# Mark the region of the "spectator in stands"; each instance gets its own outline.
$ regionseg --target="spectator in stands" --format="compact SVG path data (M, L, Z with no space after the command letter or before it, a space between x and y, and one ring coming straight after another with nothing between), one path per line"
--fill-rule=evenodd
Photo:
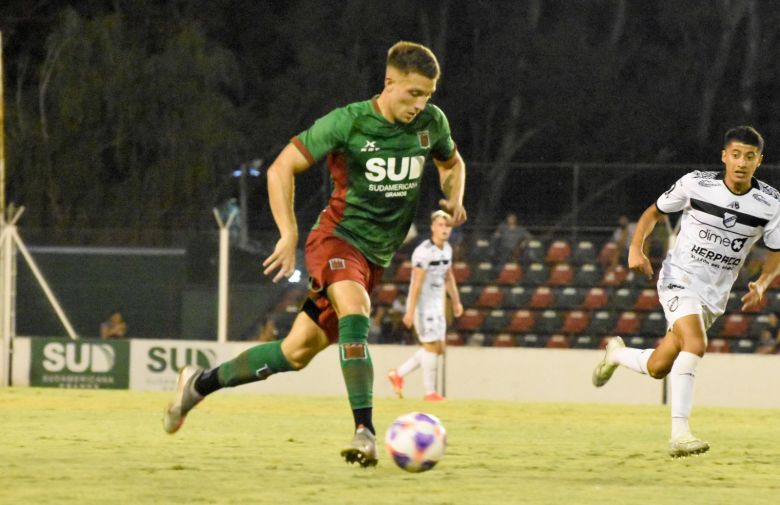
M115 309L109 316L106 321L102 322L100 326L100 339L124 338L127 333L128 327L120 311Z
M756 352L762 354L775 354L780 352L780 318L777 313L771 312L768 314L769 320L769 327L763 330L760 335Z
M618 220L618 226L614 231L611 239L618 247L618 254L620 255L615 257L613 266L626 261L631 240L632 237L636 228L636 222L631 222L626 215L621 215Z
M492 237L493 253L493 264L502 264L518 258L519 253L525 245L532 237L529 231L524 227L518 224L518 218L515 213L509 212L502 223L497 228Z

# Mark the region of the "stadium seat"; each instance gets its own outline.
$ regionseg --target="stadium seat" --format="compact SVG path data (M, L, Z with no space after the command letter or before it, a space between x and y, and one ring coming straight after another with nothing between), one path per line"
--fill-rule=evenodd
M637 295L634 289L630 287L624 287L615 290L612 296L610 304L613 308L620 310L629 310L634 308Z
M740 312L742 304L741 298L744 294L744 291L738 291L734 290L729 293L726 309L726 313L733 312Z
M495 336L493 340L493 347L515 347L515 338L512 334L502 333Z
M641 273L634 271L629 271L626 277L625 282L637 288L654 288L656 285L657 272L655 272L654 276L651 280L645 275Z
M618 287L622 285L625 281L628 273L627 269L621 265L609 268L606 270L602 279L602 285L609 287Z
M525 307L529 304L533 291L533 289L522 286L516 286L509 289L505 294L503 299L502 308L508 309Z
M399 295L399 291L397 286L393 283L387 283L381 285L378 296L377 301L378 304L388 306L392 304Z
M527 242L521 256L521 260L524 265L535 263L540 263L544 262L546 253L543 243L539 240L533 239Z
M492 249L489 241L482 238L477 238L468 253L469 262L473 264L477 264L484 261L491 261Z
M590 241L586 240L582 240L577 243L573 249L571 262L577 265L581 265L587 263L594 263L596 259L595 245Z
M556 298L556 302L555 303L558 308L565 309L574 309L578 308L582 305L584 294L582 288L570 287L565 287L560 292Z
M539 348L544 347L547 339L535 334L525 334L517 337L516 341L518 346L534 348Z
M560 348L565 349L570 348L570 344L569 339L566 335L555 334L550 336L545 345L546 348Z
M571 265L564 263L560 263L551 268L549 279L547 280L547 284L553 286L564 286L571 285L574 277L574 270Z
M770 291L766 294L767 304L765 310L769 312L775 312L780 313L780 291Z
M489 332L500 332L504 331L508 324L509 314L502 310L491 310L485 317L482 327L483 330Z
M562 326L563 321L562 316L560 313L554 310L545 310L538 316L535 327L535 330L543 334L552 334L558 332Z
M597 310L606 306L608 302L608 295L605 289L598 287L593 287L588 289L584 297L582 304L582 309L593 310Z
M667 333L667 325L665 317L662 312L651 312L641 321L640 328L640 333L645 336L655 338L663 336Z
M714 339L710 340L706 352L709 353L730 353L730 348L729 343L725 339L719 338Z
M597 286L602 278L602 273L597 264L587 263L580 266L577 270L574 277L573 283L578 286L585 287Z
M562 325L561 332L568 335L574 335L582 333L587 329L590 321L588 315L583 311L574 311L568 312L565 317Z
M714 337L719 335L724 325L725 318L722 316L715 319L715 320L707 331L707 335L710 337Z
M566 262L568 261L571 255L571 247L567 241L558 239L552 242L548 248L545 257L545 261L547 264L554 265Z
M755 339L759 338L762 332L770 328L770 319L768 315L764 314L760 314L753 318L748 332L750 337Z
M596 349L598 346L599 340L595 337L591 335L574 335L571 340L571 348L582 349Z
M465 310L463 314L457 319L457 327L459 331L474 331L480 328L483 322L484 318L481 312L472 308L470 308Z
M539 286L534 291L529 304L529 308L540 309L545 309L551 307L554 303L555 299L554 294L551 288L546 286Z
M548 276L548 269L544 264L536 262L528 265L524 270L524 276L523 283L526 285L536 286L544 284L547 280Z
M488 261L480 262L472 272L470 282L478 284L485 284L493 281L495 276L493 264Z
M750 321L749 316L737 313L734 313L725 315L723 327L718 335L724 338L743 338L748 336L748 332L750 325Z
M469 335L466 340L466 346L479 347L489 345L489 339L486 334L480 332L476 332Z
M606 269L616 264L619 260L620 253L619 255L618 247L616 243L611 241L607 241L602 247L599 253L598 261L604 269Z
M506 330L515 333L526 333L532 331L535 325L535 315L533 311L522 309L514 312L511 317L509 324Z
M400 265L398 267L392 280L397 283L409 283L411 279L412 265L411 261L406 260Z
M456 261L452 266L452 271L456 281L458 284L462 284L468 282L471 272L468 263L461 261Z
M494 309L500 306L503 299L503 291L497 286L489 285L482 288L482 289L476 302L476 306L483 308L489 308Z
M596 336L611 334L615 324L615 315L610 311L603 310L595 313L591 318L591 320L587 332Z
M513 262L509 262L502 266L498 274L497 283L503 285L516 285L521 282L523 272L519 263Z
M446 335L446 346L464 346L465 342L458 332L448 332Z
M640 311L652 311L660 308L660 303L658 297L657 290L647 288L640 291L633 308Z
M646 349L653 348L656 338L636 335L638 336L629 336L625 338L625 343L627 347L639 349Z
M755 352L757 347L757 342L755 339L745 338L738 339L730 345L730 351L734 353L742 353L746 354Z
M462 285L458 287L462 305L466 308L474 307L480 292L471 285Z
M615 331L616 335L631 335L638 334L640 329L640 320L637 314L633 311L625 311L620 314L616 322Z

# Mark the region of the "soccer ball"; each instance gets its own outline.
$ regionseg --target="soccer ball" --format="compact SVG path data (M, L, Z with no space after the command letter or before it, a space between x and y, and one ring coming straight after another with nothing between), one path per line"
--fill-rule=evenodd
M432 469L444 455L446 446L446 431L440 420L433 415L419 412L412 412L398 417L387 430L385 438L385 448L398 467L410 472L423 472Z

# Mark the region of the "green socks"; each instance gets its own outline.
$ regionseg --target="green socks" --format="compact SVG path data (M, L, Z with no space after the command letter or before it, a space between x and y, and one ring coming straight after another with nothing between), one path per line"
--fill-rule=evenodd
M355 314L342 317L339 321L339 357L351 407L354 410L372 407L373 391L373 366L367 345L367 340L369 328L369 318L364 316Z
M245 351L232 360L224 363L218 369L219 385L226 387L231 387L266 379L272 374L294 370L283 354L281 348L282 341L274 341L255 346Z

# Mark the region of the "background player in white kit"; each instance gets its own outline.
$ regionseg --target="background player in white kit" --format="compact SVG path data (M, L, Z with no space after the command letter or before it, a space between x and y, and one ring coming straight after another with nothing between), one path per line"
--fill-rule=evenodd
M459 317L463 311L455 278L452 272L452 249L448 241L452 229L450 217L446 212L438 210L431 215L431 238L426 240L416 247L412 255L413 268L406 309L403 321L406 326L415 329L422 346L405 362L399 368L388 373L388 377L396 394L401 398L404 381L403 377L421 366L425 394L424 399L428 401L440 401L444 399L436 390L436 379L438 371L438 355L443 354L446 331L445 302L445 289L452 302L454 316Z
M692 406L695 370L707 347L706 332L718 316L724 313L731 288L753 244L762 237L769 252L759 277L748 285L749 291L742 298L742 310L757 306L780 269L780 192L753 177L762 160L764 140L753 127L739 126L725 133L722 155L723 172L691 172L680 179L640 216L629 250L628 267L651 277L653 273L651 263L643 252L643 243L663 214L682 211L680 231L674 246L663 262L657 286L660 301L666 315L668 331L656 349L627 349L619 336L610 339L603 359L593 372L593 384L598 387L605 385L619 364L657 379L670 376L672 430L669 452L672 458L707 452L709 444L692 435L688 422Z

